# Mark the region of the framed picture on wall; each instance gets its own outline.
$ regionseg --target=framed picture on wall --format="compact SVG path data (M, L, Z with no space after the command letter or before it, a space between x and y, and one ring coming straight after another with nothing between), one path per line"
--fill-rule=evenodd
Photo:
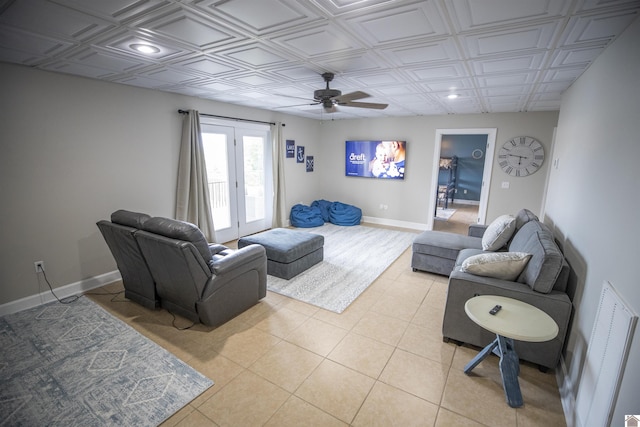
M297 163L304 163L305 159L305 157L304 152L305 154L304 146L297 146L296 149L296 159Z

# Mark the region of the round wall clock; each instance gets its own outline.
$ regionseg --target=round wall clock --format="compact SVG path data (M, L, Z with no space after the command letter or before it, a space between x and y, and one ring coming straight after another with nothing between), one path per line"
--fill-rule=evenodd
M499 152L498 158L500 166L504 172L512 176L518 177L522 177L530 175L536 172L543 164L545 155L544 148L540 142L534 138L526 136L511 139L504 143Z

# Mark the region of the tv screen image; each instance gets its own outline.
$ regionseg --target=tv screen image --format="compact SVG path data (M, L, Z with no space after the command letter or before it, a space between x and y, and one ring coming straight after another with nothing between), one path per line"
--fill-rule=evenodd
M406 141L390 140L358 140L356 141L346 141L346 155L345 153L346 176L353 176L383 179L404 179L405 173Z

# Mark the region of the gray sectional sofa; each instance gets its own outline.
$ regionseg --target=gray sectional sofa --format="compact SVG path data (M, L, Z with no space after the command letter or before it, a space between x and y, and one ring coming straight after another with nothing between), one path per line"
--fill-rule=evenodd
M554 319L560 330L553 340L540 343L515 341L515 348L519 358L539 365L541 369L554 368L558 364L568 329L572 311L572 303L566 291L570 269L551 232L531 211L524 209L514 216L509 226L513 229L504 232L490 250L483 250L483 242L485 247L488 239L483 233L488 228L484 226L471 226L468 236L427 230L415 238L412 248L412 267L415 271L420 270L449 276L448 288L443 323L443 337L445 341L453 340L483 347L495 339L495 335L483 329L468 318L463 307L467 300L477 295L495 295L513 298L530 304L544 311ZM494 273L492 264L483 264L479 270L473 270L475 260L489 259L502 252L506 255L517 253L527 258L523 269L506 275L499 267Z

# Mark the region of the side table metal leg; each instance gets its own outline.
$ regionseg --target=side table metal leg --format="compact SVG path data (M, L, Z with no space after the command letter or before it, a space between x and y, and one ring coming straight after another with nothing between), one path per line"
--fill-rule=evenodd
M482 350L465 366L464 371L465 374L468 374L483 360L499 345L498 338L488 345Z
M497 339L501 355L501 357L499 365L503 383L503 387L507 402L510 407L516 408L523 406L523 400L518 380L519 370L519 359L514 349L513 340L499 335L498 334Z

